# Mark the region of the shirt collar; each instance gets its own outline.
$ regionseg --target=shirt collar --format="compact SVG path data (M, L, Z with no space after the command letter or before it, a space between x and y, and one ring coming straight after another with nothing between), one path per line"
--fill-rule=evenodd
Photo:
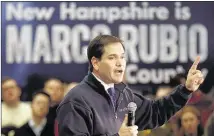
M37 126L36 125L33 119L30 119L29 122L29 126L32 128L38 128L39 127L44 128L45 124L46 126L47 120L48 119L44 118L41 123Z
M106 91L110 88L114 88L114 84L113 83L109 84L107 84L104 82L99 78L92 72L93 76L101 83Z

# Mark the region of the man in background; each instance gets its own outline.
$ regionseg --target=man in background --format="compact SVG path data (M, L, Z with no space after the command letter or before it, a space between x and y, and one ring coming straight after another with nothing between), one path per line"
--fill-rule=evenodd
M32 98L32 102L31 106L32 110L32 118L25 124L19 129L16 130L15 135L16 136L54 136L54 131L51 123L50 122L47 122L46 114L47 115L49 111L49 107L51 102L50 96L46 93L42 91L39 91L35 93Z
M21 91L21 90L16 81L13 79L9 77L4 77L2 81L2 101L3 99L2 106L2 115L1 119L2 127L2 133L6 135L10 131L20 127L28 121L31 117L31 110L30 103L20 101Z
M48 79L45 83L44 87L44 91L50 95L51 99L50 109L48 114L47 116L48 122L54 123L56 116L56 110L58 106L59 102L60 103L64 96L64 91L62 82L59 79L55 78L52 78Z
M58 129L57 124L58 124L56 120L56 110L58 106L62 99L63 99L65 90L64 89L63 84L59 79L55 78L51 78L47 80L44 85L44 91L49 94L51 98L51 102L49 112L47 116L47 121L52 124L52 128L54 129L54 133L58 136L57 133L58 135Z

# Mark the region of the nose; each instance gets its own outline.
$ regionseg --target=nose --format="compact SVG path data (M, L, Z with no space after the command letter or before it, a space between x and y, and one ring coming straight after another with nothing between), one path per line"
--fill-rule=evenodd
M49 94L50 95L52 96L56 94L56 93L55 89L51 88L53 89L50 89Z
M116 63L116 66L121 67L122 65L122 60L120 59L118 59Z
M189 120L187 123L188 126L191 126L192 124L191 120L190 122Z
M6 91L8 92L5 94L9 95L9 96L14 94L14 90L10 89Z
M9 94L14 92L13 91L12 89L8 89L7 91Z

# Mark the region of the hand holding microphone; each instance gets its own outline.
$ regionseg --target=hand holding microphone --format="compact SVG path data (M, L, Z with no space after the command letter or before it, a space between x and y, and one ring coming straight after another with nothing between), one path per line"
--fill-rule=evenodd
M135 112L137 107L135 103L132 102L128 104L128 114L125 114L125 117L121 127L119 131L119 136L137 136L138 132L138 126L135 125Z

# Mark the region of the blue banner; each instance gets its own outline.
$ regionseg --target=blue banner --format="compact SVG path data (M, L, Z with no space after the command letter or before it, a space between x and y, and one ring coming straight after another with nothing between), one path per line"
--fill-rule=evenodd
M156 85L168 83L170 78L178 73L185 72L188 70L197 55L201 56L201 63L199 67L206 76L207 70L214 61L214 20L213 16L214 12L214 2L2 2L2 76L9 76L15 78L19 84L24 85L28 75L35 73L52 76L56 76L68 81L80 81L87 74L88 68L88 62L86 52L89 41L99 34L110 34L120 37L124 42L126 49L127 64L126 75L127 83L134 86L139 87Z

